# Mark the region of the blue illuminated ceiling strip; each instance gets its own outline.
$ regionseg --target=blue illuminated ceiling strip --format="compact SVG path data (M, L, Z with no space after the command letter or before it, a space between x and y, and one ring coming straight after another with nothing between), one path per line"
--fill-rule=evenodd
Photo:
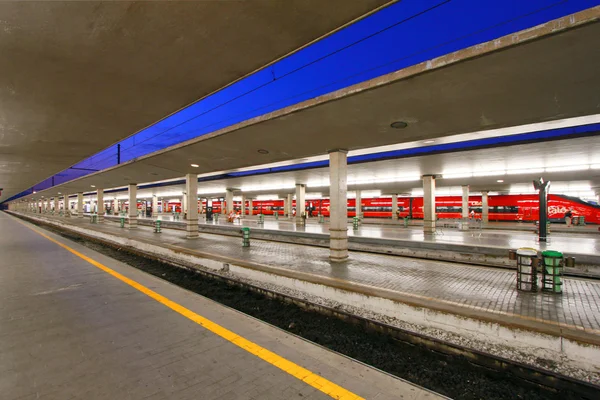
M600 133L600 123L580 126L533 132L521 134L498 137L479 139L468 141L435 145L423 147L399 150L349 157L348 164L372 161L376 161L394 158L402 158L421 155L443 153L493 147L498 147L535 142L556 140L576 137L596 135Z
M600 134L600 124L590 124L587 125L526 133L499 137L479 139L461 142L443 144L384 152L354 156L348 157L348 164L353 164L391 159L407 158L418 156L479 149L484 148L505 146L535 142L556 140L570 138L595 135ZM257 170L238 172L227 174L230 177L239 177L309 169L327 167L329 164L328 160Z
M443 144L406 149L348 157L348 164L354 164L394 159L408 158L412 157L478 149L531 143L600 135L600 123L580 126L533 132L499 137L479 139L461 142ZM329 160L318 161L271 168L265 168L247 171L227 173L198 178L198 182L206 182L243 177L312 169L328 167ZM173 181L140 185L138 189L147 189L184 184L186 180ZM105 191L105 193L113 193L125 191L128 189L114 189Z

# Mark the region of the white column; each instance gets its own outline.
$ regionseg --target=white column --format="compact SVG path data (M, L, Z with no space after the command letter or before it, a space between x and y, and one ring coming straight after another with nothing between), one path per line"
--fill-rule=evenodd
M392 194L392 220L397 220L398 218L398 195L396 194Z
M137 217L138 219L137 206L137 184L129 184L128 187L129 206L128 213L128 229L136 229L138 226L138 222Z
M198 191L198 174L186 174L186 202L188 206L186 224L186 238L196 238L199 236L198 231L198 209L197 205Z
M70 212L69 196L68 194L64 196L64 212L65 217L71 217Z
M104 219L105 210L104 205L104 190L102 189L97 189L97 222L101 223Z
M158 216L158 199L156 195L153 195L152 198L152 217L155 218Z
M355 203L355 208L356 216L361 217L362 213L362 195L360 190L356 190Z
M287 195L287 200L285 205L286 205L285 211L286 217L291 218L292 214L292 212L293 206L292 208L293 200L293 193L292 195L291 193Z
M78 193L77 194L77 214L78 218L83 218L83 194L84 193L80 192Z
M226 204L226 214L230 214L234 209L233 198L233 192L231 189L227 189L226 192L226 200L225 198Z
M58 214L59 210L59 198L60 197L56 196L54 198L54 213L57 214Z
M241 211L242 219L246 214L246 199L245 195L242 195L241 207Z
M181 217L186 220L186 216L188 207L188 194L186 189L186 192L183 194L181 204L181 210L182 212ZM187 186L187 180L186 182L186 188Z
M467 222L469 217L469 186L467 185L463 185L462 188L462 218L463 222L461 225L461 230L467 230L468 228Z
M252 216L253 214L253 200L254 199L250 198L249 197L248 202L249 216Z
M424 235L430 235L435 233L436 218L435 205L435 176L430 175L426 175L422 177L423 181L423 189L424 193L423 198L424 227Z
M337 150L329 153L330 165L329 164L330 174L330 257L331 261L343 261L348 258L347 211L347 151L343 150Z
M296 209L295 222L297 226L301 226L304 224L304 220L302 217L305 213L305 196L306 186L303 184L296 184Z
M482 191L482 223L486 225L489 221L489 208L488 195L488 191Z

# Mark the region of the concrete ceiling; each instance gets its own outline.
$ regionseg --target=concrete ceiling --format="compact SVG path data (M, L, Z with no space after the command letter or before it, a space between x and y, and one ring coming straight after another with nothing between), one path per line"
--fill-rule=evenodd
M24 190L193 102L317 39L389 2L385 0L348 1L344 0L288 0L284 1L219 1L169 2L123 1L114 2L68 1L36 2L0 1L0 139L0 188L4 188L0 201Z
M421 187L420 176L425 175L436 175L438 188L458 188L462 185L470 185L472 191L488 190L508 193L513 189L522 187L532 191L532 179L540 177L555 182L577 182L577 186L600 190L600 141L598 136L578 138L447 153L355 164L348 165L348 190L380 190L383 194L400 193L410 193L413 189ZM307 184L307 193L329 194L329 168L310 169L209 181L199 183L199 194L204 195L223 196L227 188L238 189L233 193L246 195L275 194L281 196L295 191L295 183ZM184 183L138 190L138 197L165 196L180 196L185 189ZM124 189L118 196L124 198L128 192ZM466 172L484 176L464 176ZM551 167L549 172L539 171ZM584 191L575 187L574 191ZM554 187L566 186L562 184Z
M205 173L319 155L336 148L354 149L446 137L457 134L558 119L598 114L600 109L600 54L597 50L597 39L600 35L600 6L595 8L502 38L466 49L236 125L202 137L45 191L49 195L90 190L91 185L108 188L130 183L141 183L181 177L186 173ZM388 124L398 120L409 122L408 128L400 130L390 128ZM259 154L258 149L268 149L268 154ZM190 163L198 164L200 168L191 168Z

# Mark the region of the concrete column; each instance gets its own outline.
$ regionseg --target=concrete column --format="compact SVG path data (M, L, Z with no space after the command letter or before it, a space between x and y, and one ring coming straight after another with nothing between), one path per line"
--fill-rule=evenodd
M253 214L253 199L251 198L248 199L248 203L249 215L252 216Z
M79 218L83 218L83 194L84 193L80 192L78 193L77 194L77 217Z
M426 175L422 177L423 181L423 189L424 193L423 198L424 228L424 235L430 235L435 233L436 220L435 203L435 176L430 175Z
M105 211L104 204L104 190L102 189L97 189L97 222L103 222L104 218Z
M469 215L469 186L467 185L463 185L462 188L462 218L463 222L461 225L461 230L468 230L468 225L465 223L468 221Z
M392 220L397 220L398 218L398 195L396 194L392 194Z
M301 216L305 214L305 198L306 186L303 184L296 184L296 209L295 222L297 226L301 226L304 224L304 220Z
M155 218L158 216L158 199L156 195L153 195L152 198L152 217Z
M181 203L182 217L184 219L186 219L186 217L188 206L188 198L187 189L186 192L183 194ZM187 188L187 184L186 182L186 186Z
M196 238L199 236L198 229L198 209L197 205L198 189L198 174L186 174L186 202L188 206L186 224L186 238Z
M59 197L57 196L55 197L54 198L54 211L56 215L59 211Z
M225 198L226 204L226 214L230 214L234 209L233 198L233 191L229 189L227 189L226 194L226 200Z
M129 184L128 187L129 206L128 213L128 229L135 229L138 227L137 202L137 184Z
M486 225L489 221L489 208L488 195L488 191L482 191L482 223Z
M69 196L68 194L64 196L64 216L68 218L68 217L72 216L70 214L70 212Z
M293 201L293 193L292 195L291 193L287 195L287 200L285 205L286 207L285 211L286 217L290 218L292 216L292 212L293 206L292 207Z
M347 210L347 151L343 150L337 150L329 153L330 165L329 164L330 174L330 260L336 262L348 259Z
M246 214L246 199L245 195L242 195L241 208L242 219Z
M355 203L355 208L356 216L360 217L362 214L362 195L360 190L356 190Z

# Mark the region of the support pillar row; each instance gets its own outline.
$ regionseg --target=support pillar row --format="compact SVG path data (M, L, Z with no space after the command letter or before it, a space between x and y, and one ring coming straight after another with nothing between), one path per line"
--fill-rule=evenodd
M138 226L138 222L137 217L138 219L137 208L137 184L133 183L128 185L129 208L128 211L128 229L136 229Z
M104 190L102 189L97 189L97 222L100 223L104 221L105 208L104 205Z
M186 174L186 202L188 206L186 224L186 237L190 239L199 237L198 228L198 189L198 174Z
M489 220L489 206L488 195L488 191L482 191L482 223L484 224L488 224Z
M423 194L424 229L424 235L430 235L435 234L436 228L435 198L435 175L426 175L422 177L423 181L423 189L424 195Z
M469 216L469 186L467 185L463 185L462 188L462 208L461 206L462 214L462 219L461 230L468 230L468 226L467 223Z
M329 162L330 176L330 260L336 262L344 261L348 258L347 207L347 150L336 150L329 153L330 163Z
M303 184L296 184L296 211L295 220L296 226L303 226L305 221L303 217L305 213L305 196L306 186Z
M77 217L79 218L83 218L83 194L84 193L80 192L78 193L77 194Z

